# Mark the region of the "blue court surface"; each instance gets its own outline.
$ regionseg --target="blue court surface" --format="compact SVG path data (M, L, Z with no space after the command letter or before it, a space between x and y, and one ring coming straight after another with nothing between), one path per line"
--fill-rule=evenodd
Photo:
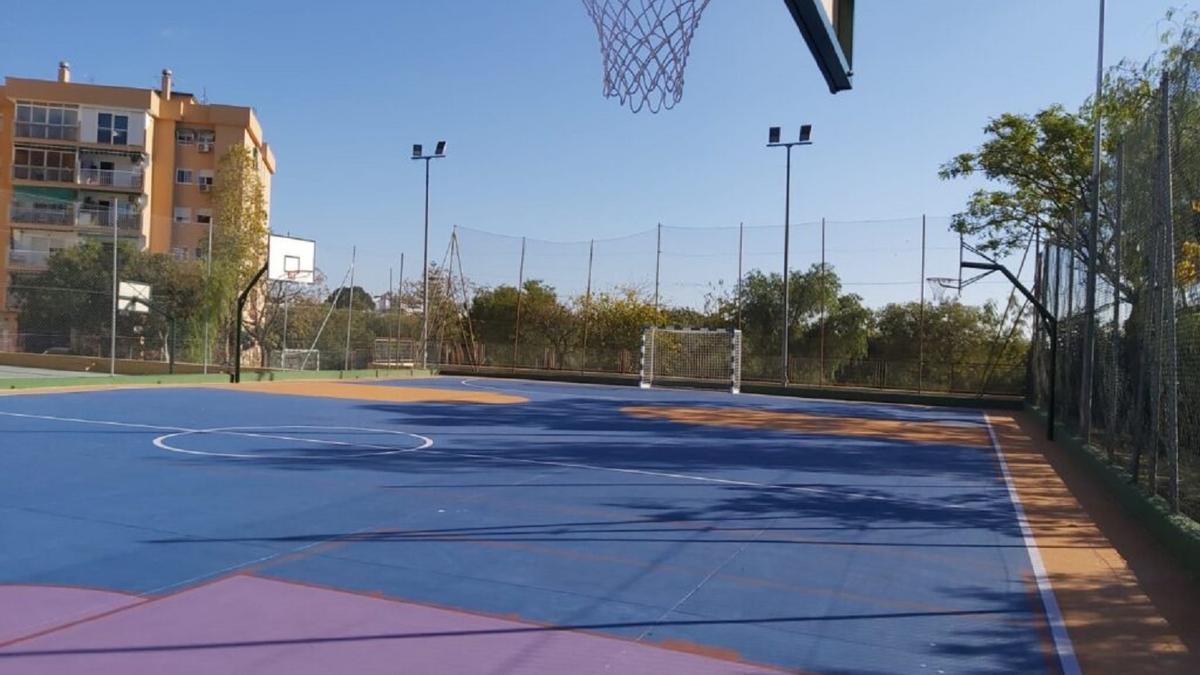
M223 388L130 389L0 397L0 585L83 587L158 598L239 573L514 619L559 631L580 631L713 656L737 668L753 665L789 670L856 673L1047 672L1058 668L1030 557L985 420L979 411L493 379L436 378L372 384L514 394L528 402L500 404L403 402L298 396ZM701 416L793 414L818 424L819 431L689 423L622 411L627 406L698 410ZM916 439L855 433L875 420L931 433ZM937 440L965 430L985 439L983 445Z

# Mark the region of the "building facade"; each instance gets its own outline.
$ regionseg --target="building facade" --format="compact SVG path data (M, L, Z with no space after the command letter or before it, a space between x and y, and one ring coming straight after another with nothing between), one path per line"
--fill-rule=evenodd
M212 220L211 190L218 159L233 145L245 146L256 159L268 201L275 160L252 108L203 103L190 93L172 91L172 73L164 69L159 90L71 83L69 64L61 63L56 81L7 77L0 89L0 350L16 341L18 306L10 290L26 278L45 269L51 253L90 239L111 242L114 226L118 237L149 251L172 254L178 258L203 257Z

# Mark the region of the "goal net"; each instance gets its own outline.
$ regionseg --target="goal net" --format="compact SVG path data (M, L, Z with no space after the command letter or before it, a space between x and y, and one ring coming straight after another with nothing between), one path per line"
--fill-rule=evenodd
M417 340L411 339L379 338L374 341L372 362L375 366L390 367L402 367L409 368L414 367L417 362Z
M667 384L721 384L737 394L740 390L741 376L741 330L689 328L667 328L649 327L643 330L640 386L644 388Z
M320 370L320 351L315 349L284 349L272 353L270 359L272 368L282 370Z

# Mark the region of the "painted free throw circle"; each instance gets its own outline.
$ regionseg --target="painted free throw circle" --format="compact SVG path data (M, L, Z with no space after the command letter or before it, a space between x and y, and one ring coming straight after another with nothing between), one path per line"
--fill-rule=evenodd
M417 434L389 429L349 426L296 425L218 427L188 430L163 435L153 439L153 444L158 448L172 452L191 455L243 459L264 459L323 460L383 456L423 450L433 445L432 439ZM170 442L187 436L218 435L288 441L336 448L371 449L367 452L332 452L321 454L288 454L244 452L243 453L202 450L179 447ZM290 435L288 431L356 432L405 437L416 441L412 446L400 447Z

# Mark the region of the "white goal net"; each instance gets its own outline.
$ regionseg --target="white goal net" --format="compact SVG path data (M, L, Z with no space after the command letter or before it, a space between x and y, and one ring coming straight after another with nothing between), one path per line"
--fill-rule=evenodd
M729 387L734 394L740 392L741 376L741 330L689 328L667 328L649 327L643 330L642 351L642 362L640 386L644 388L664 384L719 384Z
M412 339L378 338L374 342L372 363L377 366L414 367L417 361L417 341Z
M320 351L313 349L285 349L278 351L272 352L270 358L272 368L282 370L320 370Z

